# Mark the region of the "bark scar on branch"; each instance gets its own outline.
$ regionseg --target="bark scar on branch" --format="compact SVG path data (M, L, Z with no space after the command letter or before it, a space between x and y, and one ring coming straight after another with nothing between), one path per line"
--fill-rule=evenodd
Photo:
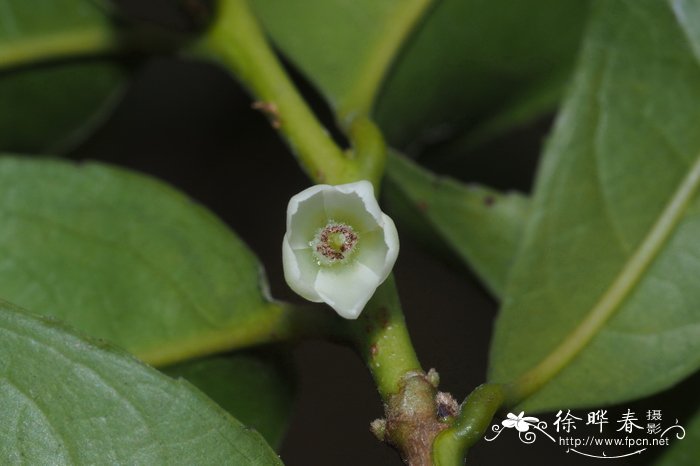
M266 115L270 123L273 128L278 129L281 127L281 121L279 112L277 107L275 103L272 102L256 101L251 104L252 108L261 112Z

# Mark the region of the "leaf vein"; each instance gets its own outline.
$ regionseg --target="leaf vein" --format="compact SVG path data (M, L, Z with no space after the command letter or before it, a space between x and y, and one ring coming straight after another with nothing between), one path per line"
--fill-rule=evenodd
M535 366L523 374L508 386L509 394L509 402L515 404L534 393L553 378L573 359L579 354L600 331L605 323L620 307L623 301L635 287L678 225L700 184L700 155L698 155L693 166L678 187L644 239L623 267L617 277L576 328L566 336L560 344Z

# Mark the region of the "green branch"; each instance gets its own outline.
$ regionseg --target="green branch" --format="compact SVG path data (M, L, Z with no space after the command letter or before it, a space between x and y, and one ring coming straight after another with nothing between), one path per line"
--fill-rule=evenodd
M379 191L380 181L384 173L387 157L387 150L383 136L380 130L372 120L365 116L361 116L354 119L351 123L347 131L348 136L353 145L352 149L347 155L353 159L361 178L373 181L376 195Z
M350 323L356 346L369 368L385 406L385 418L376 420L372 424L372 430L379 439L395 447L409 465L429 465L433 438L448 425L438 418L438 399L450 396L437 393L438 376L432 369L427 375L422 369L412 346L398 298L392 275L380 286L358 320Z
M340 184L365 179L371 180L377 188L383 172L386 151L381 133L366 116L359 115L343 127L348 133L353 149L347 152L338 147L295 87L267 40L258 22L245 0L220 0L216 19L205 34L186 51L192 56L216 63L225 68L246 87L256 100L253 107L265 113L274 128L282 134L310 178L319 183Z
M460 413L449 428L442 431L436 438L433 444L433 461L436 466L451 466L463 464L464 459L470 447L482 438L491 423L493 417L503 403L505 398L504 391L500 385L490 384L485 384L476 388L467 398L462 405Z
M380 286L357 320L350 322L351 329L357 349L366 363L375 380L379 392L383 400L387 401L389 397L399 392L403 378L406 374L414 372L423 372L413 348L401 308L393 277L391 275L384 284Z

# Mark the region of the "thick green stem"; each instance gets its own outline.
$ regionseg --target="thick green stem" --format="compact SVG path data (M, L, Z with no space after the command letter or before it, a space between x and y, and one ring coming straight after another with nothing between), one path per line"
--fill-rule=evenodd
M485 384L476 388L467 398L462 405L460 413L449 428L442 431L436 438L433 444L433 460L435 466L455 466L463 464L466 455L470 447L480 440L490 425L494 415L504 402L505 396L503 389L500 385L492 384Z
M379 194L380 181L384 173L387 157L387 148L382 134L380 130L372 120L365 116L360 116L352 120L346 132L353 145L352 149L348 152L348 156L352 158L357 167L358 174L364 179L372 181L375 188L375 194Z
M404 376L408 373L422 371L411 342L400 305L393 277L391 275L384 284L380 286L357 320L351 323L351 327L356 345L372 374L382 399L386 401L392 395L398 393Z
M379 288L364 310L360 318L351 324L355 343L372 374L385 406L385 418L373 422L372 429L379 438L395 447L410 466L429 466L431 462L430 455L433 438L448 425L438 419L437 384L437 374L432 371L428 375L423 371L412 346L400 305L393 277L389 279Z

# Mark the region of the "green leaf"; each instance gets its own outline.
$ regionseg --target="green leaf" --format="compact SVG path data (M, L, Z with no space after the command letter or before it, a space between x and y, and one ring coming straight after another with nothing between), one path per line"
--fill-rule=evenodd
M563 87L563 83L542 83L541 87L519 97L496 114L472 126L461 128L455 135L450 135L448 141L441 141L433 146L422 147L421 157L430 160L433 165L448 166L453 170L460 170L459 164L473 154L489 154L489 158L479 157L480 166L486 170L495 173L501 173L500 169L504 164L508 164L511 172L519 172L516 168L510 166L489 143L496 145L501 141L509 148L507 155L514 157L522 157L518 144L512 143L512 133L517 132L531 133L532 126L538 124L538 118L542 118L546 115L553 114L561 99ZM526 167L531 162L524 161ZM432 141L426 141L427 145Z
M28 153L45 150L61 152L81 141L104 119L117 101L126 78L125 71L117 65L100 62L50 67L46 69L0 74L0 108L4 109L0 114L0 146L3 150Z
M348 116L352 113L364 113L369 111L380 83L395 54L415 23L430 4L431 0L358 0L350 2L343 0L252 0L251 4L276 45L313 81L339 114Z
M690 14L688 2L631 1L596 1L574 82L555 127L538 176L534 204L496 326L491 355L490 380L511 383L511 403L525 399L522 408L528 410L598 406L644 396L667 388L700 368L700 293L695 279L700 271L700 203L696 192L700 181L700 62L697 37L688 32L700 29L700 16Z
M503 128L553 108L572 66L587 13L588 1L564 2L557 0L442 0L436 4L404 49L387 79L377 103L377 119L391 144L404 146L407 142L428 143L436 139L443 139L464 128L481 133Z
M698 458L700 458L700 409L697 408L689 424L682 425L685 430L685 437L682 439L677 439L676 435L677 433L675 428L670 437L672 442L670 447L664 450L662 455L652 464L655 466L693 466L697 465Z
M401 199L409 202L413 208L404 216L414 219L418 217L426 221L429 228L437 233L439 239L446 242L453 251L473 269L495 296L500 296L517 250L529 209L528 199L517 193L502 194L491 189L474 184L466 186L451 178L437 176L404 157L396 154L391 154L388 164L390 203L396 205Z
M700 399L697 395L700 391L700 371L693 375L671 389L649 398L643 398L631 404L632 412L645 412L651 408L658 410L662 413L662 427L665 429L676 424L681 427L674 427L667 432L669 444L657 450L654 459L647 464L657 466L695 466L700 455Z
M104 60L77 61L70 64L60 61L66 58L86 57L114 50L119 46L108 15L94 0L59 0L48 2L37 0L0 0L0 109L0 149L28 152L50 148L58 150L76 142L102 119L108 109L112 107L126 79L126 70L117 63Z
M270 445L277 446L281 443L291 412L294 390L294 379L288 359L277 353L257 351L258 352L232 354L227 356L218 356L179 364L165 368L164 372L174 377L182 377L200 389L237 419L246 425L255 429L263 435Z
M173 380L142 364L127 354L77 336L52 322L30 316L5 303L0 303L0 386L0 463L9 464L174 464L280 465L280 461L259 434L243 426L186 382Z
M75 164L59 161L6 158L0 158L0 211L3 220L0 226L0 296L31 309L60 318L90 335L107 339L122 346L150 363L161 364L263 340L279 320L285 317L285 308L267 300L261 278L261 267L251 252L228 228L209 212L170 187L144 176L100 164Z

